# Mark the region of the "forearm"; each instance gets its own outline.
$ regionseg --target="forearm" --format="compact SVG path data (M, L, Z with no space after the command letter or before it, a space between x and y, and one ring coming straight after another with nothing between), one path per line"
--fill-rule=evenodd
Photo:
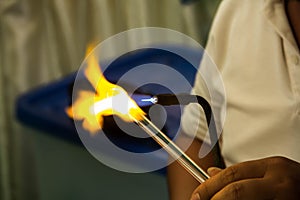
M197 182L178 162L174 162L168 166L168 176L169 194L171 200L185 200L189 199L192 193L197 186L199 186L199 182ZM205 170L212 166L222 167L220 163L216 163L216 153L212 151L205 157L200 160L198 155L201 145L206 145L201 141L197 139L194 139L189 147L186 152L195 162ZM187 143L192 139L186 136L183 136L185 134L181 134L182 136L178 138L176 142L180 146Z

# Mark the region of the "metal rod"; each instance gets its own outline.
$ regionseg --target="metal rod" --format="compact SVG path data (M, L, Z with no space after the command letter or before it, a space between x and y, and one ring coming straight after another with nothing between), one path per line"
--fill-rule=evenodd
M142 120L138 120L134 119L135 122L147 133L160 145L176 160L195 178L198 182L202 183L206 181L209 177L209 175L201 168L187 155L167 136L154 125L150 120L145 117L144 116Z

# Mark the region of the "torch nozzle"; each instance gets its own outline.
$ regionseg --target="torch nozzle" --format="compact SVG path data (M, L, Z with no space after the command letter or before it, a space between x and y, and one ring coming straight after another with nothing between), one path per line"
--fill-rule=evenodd
M142 99L140 100L143 102L151 102L152 104L156 104L158 101L157 97L155 96L153 97Z
M212 111L210 105L205 98L202 97L197 95L185 94L159 94L154 96L146 95L138 95L134 94L132 97L137 103L140 106L150 106L155 104L159 104L163 106L180 105L187 105L191 103L198 103L203 109L205 113L207 124L209 126L211 119L212 115Z

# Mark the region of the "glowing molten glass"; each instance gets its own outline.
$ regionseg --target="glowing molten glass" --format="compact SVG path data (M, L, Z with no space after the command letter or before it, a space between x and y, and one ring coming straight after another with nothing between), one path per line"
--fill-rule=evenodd
M67 114L75 120L83 120L82 124L84 129L88 130L91 134L95 134L98 130L102 128L103 124L103 116L116 115L125 121L130 122L142 119L145 114L132 98L131 99L125 90L121 87L117 85L111 83L106 80L101 71L96 57L93 53L87 57L87 66L84 71L84 73L88 80L94 88L96 92L88 91L80 91L76 100L70 108L69 106L66 110ZM87 52L91 52L89 48Z

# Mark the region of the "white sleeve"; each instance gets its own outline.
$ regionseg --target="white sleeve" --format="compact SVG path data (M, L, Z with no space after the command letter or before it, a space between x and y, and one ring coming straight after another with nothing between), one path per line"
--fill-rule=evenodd
M212 26L209 36L208 42L198 71L196 77L192 93L203 97L211 104L216 122L218 136L221 134L223 125L225 120L226 102L225 91L221 75L222 66L226 56L226 50L228 47L229 33L232 19L233 19L232 9L231 5L233 1L227 0L229 1L223 1L220 5ZM181 122L181 127L185 134L201 139L201 140L210 143L209 138L208 129L204 112L199 104L190 104L185 107Z

